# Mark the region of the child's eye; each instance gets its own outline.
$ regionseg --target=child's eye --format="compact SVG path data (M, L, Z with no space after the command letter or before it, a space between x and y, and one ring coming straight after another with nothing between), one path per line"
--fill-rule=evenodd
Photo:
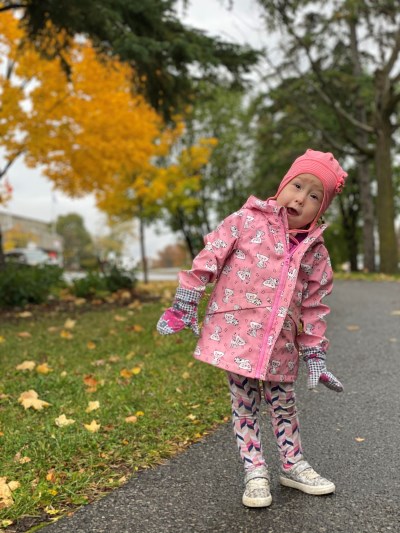
M302 188L301 187L300 184L296 183L294 183L294 186L298 189Z
M319 201L319 199L318 195L312 194L311 193L311 198L315 200Z

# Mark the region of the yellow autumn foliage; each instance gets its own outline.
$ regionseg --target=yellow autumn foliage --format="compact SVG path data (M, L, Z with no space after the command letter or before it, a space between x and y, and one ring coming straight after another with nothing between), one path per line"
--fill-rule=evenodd
M178 149L185 127L183 117L175 117L175 125L166 127L161 118L140 94L135 94L132 89L133 72L130 66L112 57L97 54L89 41L69 41L69 48L62 53L71 70L68 77L60 59L48 60L39 55L11 12L3 12L0 18L0 50L3 63L11 67L1 69L0 78L0 138L5 157L11 161L21 153L30 167L41 166L43 173L53 181L56 187L73 196L94 193L99 207L111 216L127 218L149 212L155 215L159 209L192 209L197 205L193 193L201 188L201 170L207 163L216 141L212 139L202 139L195 145ZM68 38L62 33L52 32L49 25L48 47L50 51Z

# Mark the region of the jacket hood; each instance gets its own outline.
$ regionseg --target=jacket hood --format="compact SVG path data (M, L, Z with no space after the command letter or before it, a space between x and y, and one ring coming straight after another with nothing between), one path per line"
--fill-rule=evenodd
M243 204L243 209L256 209L268 213L272 213L276 214L280 212L283 208L277 204L276 200L273 199L261 200L254 196L250 196L246 201L244 205Z
M269 198L265 200L261 200L254 196L250 196L246 201L242 208L243 209L253 209L264 212L268 214L278 215L283 209L286 217L286 208L282 206L278 205L275 199ZM319 237L328 226L328 224L323 223L322 225L311 227L309 232L303 230L303 233L308 233L308 236Z

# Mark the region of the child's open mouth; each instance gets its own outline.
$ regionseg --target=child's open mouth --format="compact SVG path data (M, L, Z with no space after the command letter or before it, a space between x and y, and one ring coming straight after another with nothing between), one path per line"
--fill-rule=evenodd
M287 207L287 213L292 216L298 216L299 213L298 213L296 209L289 207Z

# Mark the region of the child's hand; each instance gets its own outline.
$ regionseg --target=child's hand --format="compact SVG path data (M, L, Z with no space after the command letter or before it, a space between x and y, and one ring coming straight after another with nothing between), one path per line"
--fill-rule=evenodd
M166 310L160 318L157 324L157 331L164 336L178 332L187 327L191 329L197 337L200 333L198 323L198 303L201 297L201 293L188 289L178 288L173 305L173 306Z
M308 371L308 389L315 389L320 381L326 386L332 390L339 392L343 392L343 386L339 380L330 372L327 369L325 361L325 354L319 350L317 353L312 353L304 355L303 357L307 365ZM311 352L311 349L306 350Z
M157 324L157 330L160 334L165 335L176 333L189 326L193 331L195 335L199 336L199 329L197 320L197 316L190 319L189 316L182 311L174 307L170 307L172 308L167 309L160 318Z

